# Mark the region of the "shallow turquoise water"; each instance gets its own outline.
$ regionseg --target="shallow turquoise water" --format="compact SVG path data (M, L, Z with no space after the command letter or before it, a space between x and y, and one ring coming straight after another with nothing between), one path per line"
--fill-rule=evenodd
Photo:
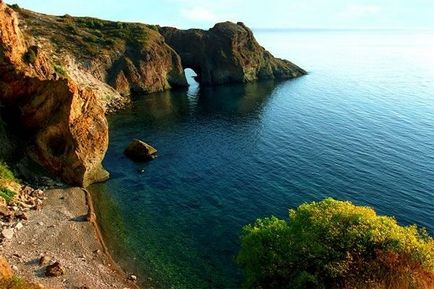
M103 231L115 256L128 271L139 275L140 280L162 288L239 288L241 277L233 261L238 248L241 227L257 218L273 214L285 218L288 209L307 201L319 200L329 196L372 206L381 214L394 215L401 224L415 223L426 227L434 235L434 89L434 31L304 31L270 32L260 31L256 34L259 41L276 55L290 59L309 71L309 75L296 80L277 83L271 82L210 88L200 88L193 84L188 91L177 91L138 97L131 108L110 117L110 146L104 164L112 174L110 181L92 187ZM133 163L123 156L123 150L132 138L140 138L154 145L160 152L157 160L144 164Z

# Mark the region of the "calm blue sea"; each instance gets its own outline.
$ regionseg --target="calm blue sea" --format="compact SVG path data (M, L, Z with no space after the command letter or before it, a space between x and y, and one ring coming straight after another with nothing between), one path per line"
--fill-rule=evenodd
M289 59L309 71L309 75L292 81L200 88L191 78L192 85L189 89L137 97L132 107L110 117L110 145L104 164L113 176L109 181L92 187L103 232L115 257L126 270L138 275L141 282L162 288L238 288L242 278L233 261L239 247L239 237L242 226L264 216L275 215L285 218L288 210L304 202L331 197L373 207L381 214L393 215L402 224L417 224L425 227L434 235L434 31L350 31L294 30L290 31L255 31L258 41L277 56ZM131 162L123 154L123 150L133 138L140 138L155 146L159 152L157 160L144 164Z

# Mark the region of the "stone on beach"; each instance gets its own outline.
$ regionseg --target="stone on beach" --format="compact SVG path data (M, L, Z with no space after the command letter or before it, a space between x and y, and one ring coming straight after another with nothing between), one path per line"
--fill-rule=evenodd
M44 266L48 264L49 262L50 264L51 258L47 256L41 256L39 260L39 264L40 266Z
M59 262L56 262L51 265L47 266L45 273L46 276L49 277L56 277L60 276L64 274L64 270L62 266L61 266Z
M14 233L14 229L12 228L7 228L2 230L2 235L4 238L9 240L13 238Z

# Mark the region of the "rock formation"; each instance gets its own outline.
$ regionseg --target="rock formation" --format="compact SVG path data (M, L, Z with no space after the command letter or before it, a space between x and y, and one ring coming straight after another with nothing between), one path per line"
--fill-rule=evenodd
M175 28L165 27L159 29L160 33L165 37L167 43L180 55L183 67L193 69L198 75L197 79L199 83L207 85L212 85L236 82L241 83L257 80L272 79L286 79L298 77L307 73L304 70L289 61L276 58L259 45L250 29L240 22L236 24L229 22L217 23L214 27L207 31L197 29L183 30L179 30Z
M233 82L245 82L263 79L285 79L304 75L305 71L288 61L275 58L257 43L251 31L241 23L235 24L228 22L218 24L208 31L198 30L180 30L136 23L125 23L106 21L88 17L52 16L35 13L15 6L9 7L0 0L0 139L4 145L0 150L0 157L11 155L18 140L24 152L48 171L59 176L68 183L85 186L105 179L109 176L101 164L108 146L108 127L105 113L118 109L126 104L131 93L149 93L187 85L184 68L190 67L197 71L200 83L209 85ZM14 132L12 141L10 132Z
M135 139L128 145L124 152L125 155L131 159L139 162L151 160L156 158L157 154L157 150L155 148L148 144L142 141Z
M176 52L166 44L163 37L154 26L136 23L125 23L108 21L86 17L72 17L68 15L60 17L45 15L22 9L17 9L21 30L27 35L31 35L33 45L41 47L53 63L56 75L71 78L81 87L90 87L105 106L110 109L117 109L130 100L127 96L133 93L149 93L161 91L180 86L187 86L186 80L180 59Z
M27 149L30 156L43 166L72 184L87 185L93 182L102 180L108 177L108 173L102 168L101 163L108 145L108 128L103 109L92 90L85 88L79 88L75 82L67 78L57 79L53 66L42 50L27 40L19 27L16 13L5 5L0 3L0 99L10 124L14 124L18 134L27 140Z

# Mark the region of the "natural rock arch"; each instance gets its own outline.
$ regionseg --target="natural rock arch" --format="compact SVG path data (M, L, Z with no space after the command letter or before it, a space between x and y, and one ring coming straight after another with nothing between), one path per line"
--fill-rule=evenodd
M170 27L159 28L159 32L165 37L165 41L178 53L181 58L183 68L192 68L198 75L197 79L199 83L206 85L214 85L237 82L239 83L264 79L285 79L294 78L306 74L304 70L292 63L286 60L276 58L258 44L251 30L242 23L237 23L226 22L217 24L207 31L198 29L180 30Z

